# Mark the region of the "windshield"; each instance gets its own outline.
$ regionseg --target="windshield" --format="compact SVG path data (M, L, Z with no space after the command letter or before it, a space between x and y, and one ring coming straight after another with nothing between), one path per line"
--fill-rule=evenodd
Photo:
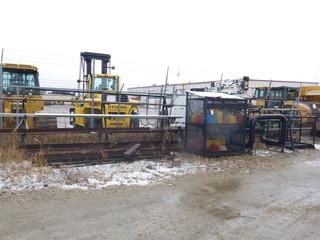
M255 91L255 98L257 99L261 99L266 97L266 93L267 89L261 89L257 88Z
M94 81L94 90L107 90L116 91L117 89L117 80L115 78L107 77L104 78L100 77L96 77Z
M4 92L16 93L16 88L14 87L9 87L12 86L20 86L35 87L39 87L38 75L37 72L27 72L9 71L4 69L3 74L3 80Z
M282 99L284 98L283 93L283 89L271 89L269 93L269 97L272 99Z

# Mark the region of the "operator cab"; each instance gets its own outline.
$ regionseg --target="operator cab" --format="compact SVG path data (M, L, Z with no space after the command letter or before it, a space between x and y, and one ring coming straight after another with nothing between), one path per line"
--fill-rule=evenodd
M2 64L3 69L2 73L3 81L3 93L8 94L17 94L17 86L26 87L39 87L38 69L34 66L30 65L18 64L10 64L6 63L8 64ZM30 89L24 89L24 93L26 93L31 94L31 93L39 95L40 94L40 90Z
M97 74L95 78L94 83L93 89L96 90L101 90L114 91L118 91L119 89L119 76L112 75L106 74Z
M273 87L268 90L269 89L265 87L261 88L256 88L255 91L254 98L257 99L266 99L287 100L296 100L296 99L299 95L299 88L289 87L284 86L282 87ZM266 97L267 93L268 91L268 97Z
M115 75L105 74L97 74L94 81L93 88L95 90L101 90L109 92L119 92L119 86L120 80L119 76ZM103 101L112 102L129 102L128 96L124 94L117 95L107 94L103 96Z
M267 108L282 107L284 103L284 101L294 101L298 98L299 94L299 88L290 87L284 86L280 86L282 87L273 87L269 89L266 87L256 88L255 90L254 99L259 100L266 100L264 104L262 105Z

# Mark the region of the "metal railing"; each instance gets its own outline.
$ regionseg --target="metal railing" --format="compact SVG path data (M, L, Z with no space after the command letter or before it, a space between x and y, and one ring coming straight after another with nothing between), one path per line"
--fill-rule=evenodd
M122 119L126 118L133 119L139 119L139 121L148 124L150 124L149 120L153 120L153 125L166 125L164 122L168 123L174 119L183 118L185 116L169 113L168 108L172 108L173 106L186 107L182 104L174 105L172 100L168 105L163 99L168 98L172 98L176 95L161 93L143 93L121 92L112 92L100 90L88 90L80 89L58 88L38 87L18 86L14 85L6 86L0 84L0 88L5 89L15 89L14 94L7 93L0 97L1 105L3 108L5 101L10 101L14 106L14 110L3 109L0 113L0 119L3 123L4 118L15 118L15 128L18 128L22 126L22 122L32 118L54 117L61 118L78 118L82 117L86 119L90 119L91 124L90 125L93 129L93 119ZM70 107L68 113L64 112L53 112L49 113L43 112L27 112L24 107L30 103L35 103L40 102L46 106L50 105L50 103L61 103ZM98 104L105 105L111 104L117 106L112 114L95 113L94 109ZM69 112L76 104L84 104L89 103L92 112L89 113L77 114ZM122 104L134 107L134 106L138 107L139 112L134 115L121 113L120 107ZM50 97L50 99L45 98L50 95L50 93L57 93L57 97ZM113 96L117 101L107 101L108 96ZM130 98L140 99L140 101L129 101ZM126 96L127 101L121 101L122 96ZM42 96L37 99L31 96ZM98 99L93 96L100 95ZM4 128L0 125L0 129Z

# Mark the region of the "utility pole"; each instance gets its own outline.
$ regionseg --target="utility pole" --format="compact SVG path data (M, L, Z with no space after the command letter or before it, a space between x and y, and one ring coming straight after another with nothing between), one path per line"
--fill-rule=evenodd
M4 49L2 48L1 54L0 71L0 113L4 112L3 111L3 67L2 65L3 61L3 57ZM3 129L3 117L1 117L0 120L0 129Z

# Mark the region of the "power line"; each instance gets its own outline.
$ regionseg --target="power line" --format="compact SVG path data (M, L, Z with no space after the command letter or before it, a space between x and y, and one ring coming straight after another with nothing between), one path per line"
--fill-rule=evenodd
M41 52L26 50L10 49L11 48L7 49L7 47L5 50L10 52L10 51L18 53L18 54L25 53L24 55L40 55L61 58L72 59L80 57L78 56L74 56L58 54L50 52L51 53L47 52Z

